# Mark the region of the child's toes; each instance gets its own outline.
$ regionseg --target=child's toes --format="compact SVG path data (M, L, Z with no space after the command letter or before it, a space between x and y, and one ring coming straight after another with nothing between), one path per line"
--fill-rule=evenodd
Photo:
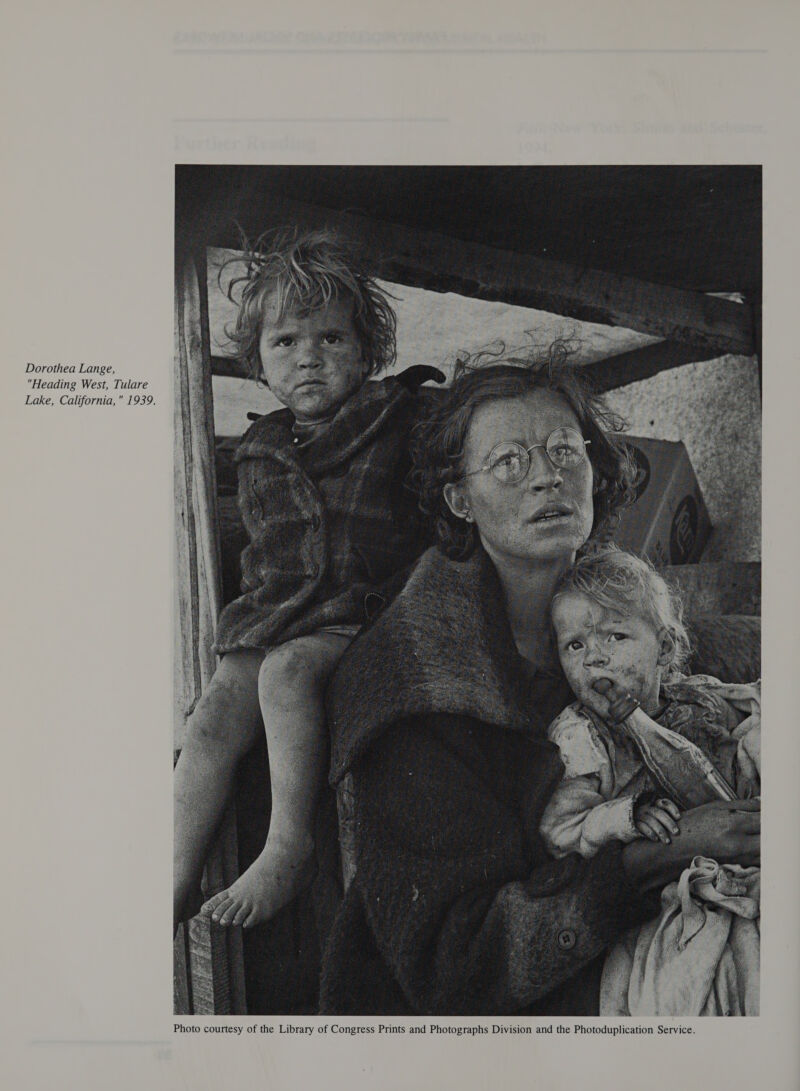
M242 927L246 929L253 927L258 924L263 923L264 919L269 919L269 917L265 918L260 914L258 905L253 905L242 922Z
M212 916L218 910L220 906L229 899L229 890L224 890L214 895L203 904L201 908L200 913L205 916Z
M221 907L219 912L214 919L222 926L229 926L233 924L237 913L241 907L240 902L231 899L225 907Z
M234 926L238 926L243 925L252 913L252 906L248 903L242 903L238 908L235 915L230 923Z

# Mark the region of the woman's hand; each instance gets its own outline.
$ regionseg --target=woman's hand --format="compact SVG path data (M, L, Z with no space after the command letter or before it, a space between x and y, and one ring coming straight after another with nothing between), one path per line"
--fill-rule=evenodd
M721 863L735 862L746 866L759 864L760 860L760 800L736 800L731 802L716 801L683 813L678 822L679 831L670 844L653 844L645 840L634 841L622 849L623 866L631 879L645 889L664 884L676 878L696 855L710 856Z
M735 862L746 866L760 864L760 799L714 802L685 812L679 822L681 846L689 856L704 855L712 857L720 863Z

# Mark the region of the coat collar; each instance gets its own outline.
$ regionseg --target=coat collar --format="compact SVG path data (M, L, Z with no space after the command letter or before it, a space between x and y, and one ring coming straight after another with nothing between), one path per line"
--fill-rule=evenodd
M247 459L283 456L293 462L299 462L307 471L320 474L349 463L355 454L370 444L374 437L411 397L405 387L395 378L391 377L381 381L368 381L342 406L326 428L298 450L292 433L293 415L288 409L279 410L259 419L245 434L235 456L237 462Z
M423 555L402 591L368 631L364 632L344 657L329 691L329 717L333 742L331 780L338 781L370 743L394 722L410 717L439 713L465 715L502 728L544 734L549 718L566 703L568 692L560 672L531 674L515 647L496 570L481 547L465 562L450 561L434 547Z

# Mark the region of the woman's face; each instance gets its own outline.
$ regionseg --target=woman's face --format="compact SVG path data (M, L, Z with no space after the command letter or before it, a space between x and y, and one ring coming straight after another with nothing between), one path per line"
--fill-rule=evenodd
M445 488L445 498L453 513L475 523L482 545L497 565L505 562L570 563L579 547L588 539L593 523L592 468L588 457L576 467L569 469L555 468L542 447L538 446L530 452L530 465L526 476L519 483L507 484L499 481L488 471L477 473ZM502 399L480 405L474 412L465 443L464 472L468 474L481 468L495 446L504 441L513 441L526 449L546 442L551 432L566 425L581 432L577 417L564 397L552 391L539 389L517 398Z

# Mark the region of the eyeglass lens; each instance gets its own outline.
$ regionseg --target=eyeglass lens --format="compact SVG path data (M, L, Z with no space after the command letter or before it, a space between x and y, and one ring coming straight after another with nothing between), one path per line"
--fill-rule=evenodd
M506 483L512 483L520 480L526 476L530 466L531 452L538 448L544 448L552 464L558 468L568 469L580 464L585 458L586 442L576 429L562 427L555 430L548 436L545 444L537 444L527 450L517 443L509 442L498 444L490 454L487 467L496 479Z

